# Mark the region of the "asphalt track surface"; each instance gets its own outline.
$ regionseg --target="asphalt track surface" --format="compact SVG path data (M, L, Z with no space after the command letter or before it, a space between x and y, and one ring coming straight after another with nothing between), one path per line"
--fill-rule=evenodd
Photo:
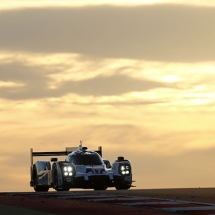
M128 215L130 214L135 215L169 215L173 214L202 215L215 215L215 188L182 188L180 189L145 189L141 190L135 189L118 191L114 190L100 191L85 190L81 191L73 191L72 189L68 192L58 192L52 191L44 193L42 192L5 192L0 193L0 215L62 215L72 214L75 215L100 215L98 214L107 215L121 215L119 214Z

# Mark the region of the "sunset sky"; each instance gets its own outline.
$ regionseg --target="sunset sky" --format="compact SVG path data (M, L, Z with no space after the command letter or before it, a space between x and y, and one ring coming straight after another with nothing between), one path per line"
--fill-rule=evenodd
M37 151L62 151L68 146L78 146L80 140L91 149L95 149L99 146L103 146L103 155L112 162L120 155L130 160L133 166L133 178L138 189L149 188L204 187L215 187L215 181L215 38L215 0L168 0L128 0L110 1L66 0L0 0L0 173L0 191L34 191L29 185L30 177L30 147Z

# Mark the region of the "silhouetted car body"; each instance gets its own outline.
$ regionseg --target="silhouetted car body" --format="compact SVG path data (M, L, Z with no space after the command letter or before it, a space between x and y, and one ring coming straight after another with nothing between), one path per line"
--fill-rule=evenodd
M33 152L33 149L31 149L31 165L30 169L31 173L31 177L30 186L34 188L35 191L47 191L52 188L58 191L67 191L71 188L81 188L99 190L104 190L110 187L114 187L117 189L129 189L132 184L132 170L130 161L126 160L122 157L118 157L118 158L111 166L109 160L105 159L102 159L102 149L100 146L97 151L88 150L87 147L71 147L66 149L66 151L60 152ZM51 159L51 161L37 161L33 164L33 156L61 156L66 155L65 161L59 161L56 157Z

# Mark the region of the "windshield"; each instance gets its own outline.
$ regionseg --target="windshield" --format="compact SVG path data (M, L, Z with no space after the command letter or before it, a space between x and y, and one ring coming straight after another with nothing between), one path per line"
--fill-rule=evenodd
M99 165L103 164L103 163L100 157L98 156L100 155L94 154L75 154L77 155L73 155L69 157L69 161L75 164L76 165Z

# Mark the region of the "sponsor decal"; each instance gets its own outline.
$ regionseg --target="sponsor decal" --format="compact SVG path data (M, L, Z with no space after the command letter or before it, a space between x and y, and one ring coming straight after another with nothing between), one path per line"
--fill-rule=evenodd
M95 174L103 174L103 169L92 169L92 173Z

